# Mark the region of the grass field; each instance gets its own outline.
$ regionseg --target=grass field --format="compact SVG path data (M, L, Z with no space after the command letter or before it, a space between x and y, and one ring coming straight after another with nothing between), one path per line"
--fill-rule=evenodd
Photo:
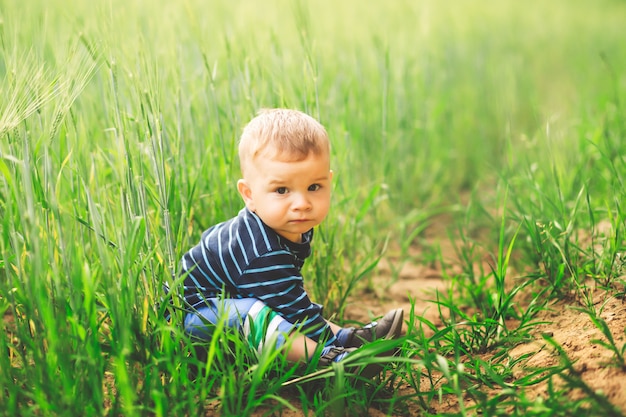
M0 310L4 319L0 343L0 416L312 416L342 415L626 416L626 237L626 50L624 46L626 2L619 0L489 1L441 0L371 2L333 1L68 0L0 0ZM398 346L400 353L374 381L361 381L339 366L317 375L285 362L278 351L257 357L240 339L218 327L210 346L197 347L180 331L180 313L165 321L164 283L175 289L178 260L208 226L234 215L242 205L235 186L239 173L236 146L241 127L262 107L298 108L319 119L330 132L335 176L332 212L316 234L314 253L303 271L310 295L340 322L350 323L381 315L385 306L408 305L403 339L371 345L350 362L367 363L377 351ZM418 275L405 272L421 266L437 271L440 291L417 297ZM406 295L391 292L403 281L409 283ZM575 352L591 349L584 367ZM596 380L612 381L613 385L594 386ZM549 351L550 361L537 361Z

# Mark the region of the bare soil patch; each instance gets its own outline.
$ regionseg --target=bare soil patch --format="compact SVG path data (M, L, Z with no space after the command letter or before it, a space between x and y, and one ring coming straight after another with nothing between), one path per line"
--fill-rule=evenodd
M532 332L534 340L514 346L509 353L514 359L530 353L529 358L517 365L513 378L522 378L529 370L550 368L559 364L562 357L541 335L549 335L562 347L563 351L574 364L574 369L586 384L595 392L604 396L622 412L626 414L626 367L616 365L614 353L596 341L608 341L588 315L576 307L583 307L574 300L555 302L536 316L536 321L546 323L536 325ZM402 307L408 312L413 304L415 314L420 314L433 323L441 323L436 306L431 301L435 299L434 292L447 290L440 270L431 267L405 265L395 282L390 282L388 266L382 262L375 280L384 289L381 294L365 293L356 295L353 302L346 310L346 318L367 322L374 316L380 316L391 308ZM594 298L595 308L599 312L598 316L606 322L618 347L626 345L626 301L602 291L597 291ZM458 401L454 398L444 398L440 401L432 401L432 413L449 413L458 411ZM542 382L526 389L526 396L530 399L545 395L547 382ZM575 390L569 393L573 400L585 395L581 390ZM380 411L372 410L372 415L379 415ZM410 394L401 389L399 394Z

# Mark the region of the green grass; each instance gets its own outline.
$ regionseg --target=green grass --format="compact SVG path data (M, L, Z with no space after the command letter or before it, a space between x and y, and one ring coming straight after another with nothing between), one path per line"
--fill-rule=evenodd
M554 299L575 296L606 339L594 342L612 352L616 366L624 366L624 343L614 339L589 297L595 287L624 297L626 141L623 29L626 7L624 1L404 1L380 3L287 1L253 2L108 0L100 2L7 0L0 5L0 310L5 318L0 338L0 415L199 415L206 411L241 416L263 409L267 415L298 407L315 415L367 414L369 406L397 416L414 406L428 416L432 402L452 396L460 406L455 415L624 415L585 384L557 343L549 339L562 363L512 378L512 366L524 361L507 353L535 327L537 313ZM262 107L295 107L318 117L331 134L335 185L332 212L316 236L315 254L304 268L310 294L340 321L350 311L349 297L375 289L371 274L381 257L389 257L394 281L404 263L441 263L451 290L434 298L432 308L441 310L442 325L432 323L413 310L407 316L410 332L400 342L402 352L383 376L365 384L339 368L312 380L273 353L258 359L236 336L220 330L205 354L179 330L180 314L165 322L162 284L173 285L179 259L206 227L234 215L242 205L235 186L239 174L235 143L243 125ZM450 267L424 237L424 231L446 218L441 234L453 240L462 273ZM533 399L524 389L548 380L548 396ZM584 391L582 399L563 396L571 387ZM519 320L515 329L502 325L508 319Z

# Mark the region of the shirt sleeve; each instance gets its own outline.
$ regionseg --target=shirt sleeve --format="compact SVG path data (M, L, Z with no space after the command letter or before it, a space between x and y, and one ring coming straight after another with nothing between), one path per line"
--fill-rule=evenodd
M252 261L241 275L238 287L240 294L248 297L260 299L289 322L293 323L308 337L318 342L322 338L328 345L334 342L334 336L322 314L322 307L318 304L312 302L304 288L303 278L299 269L295 266L293 255L287 251L276 251L261 256Z

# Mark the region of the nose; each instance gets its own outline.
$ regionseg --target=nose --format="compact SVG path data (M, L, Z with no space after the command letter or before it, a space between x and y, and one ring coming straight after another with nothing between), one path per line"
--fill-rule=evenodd
M302 193L296 193L294 197L294 200L292 206L294 210L301 211L307 211L311 209L312 208L312 204L310 200L306 194Z

